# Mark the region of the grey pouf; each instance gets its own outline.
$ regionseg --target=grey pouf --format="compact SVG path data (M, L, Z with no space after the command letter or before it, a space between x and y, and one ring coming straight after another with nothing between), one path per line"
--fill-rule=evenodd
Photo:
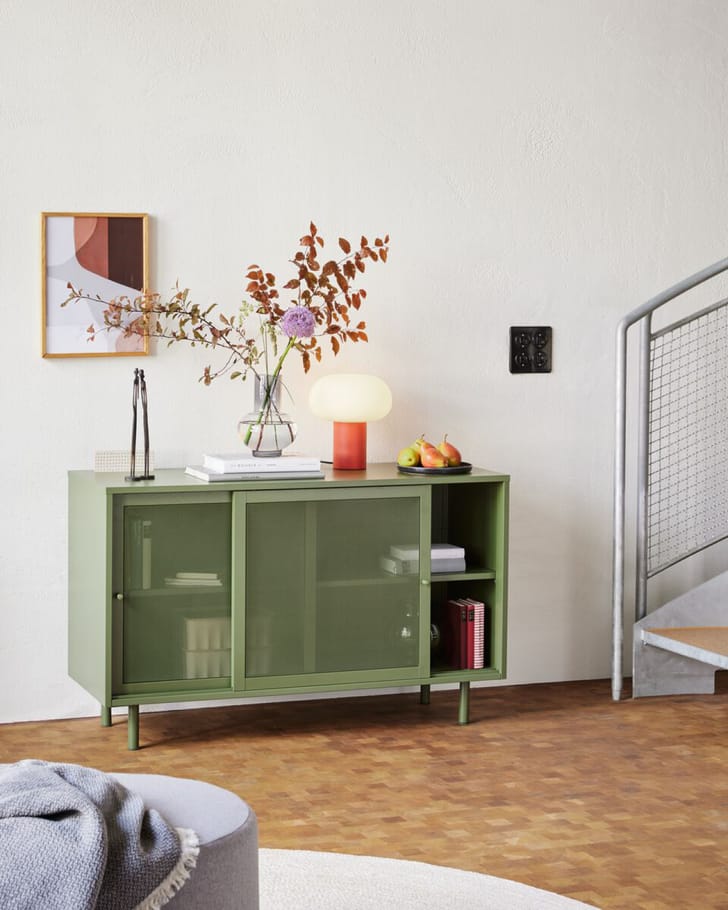
M117 773L112 775L125 787L140 796L147 808L156 809L171 826L192 829L198 836L200 849L196 867L180 891L165 906L173 910L253 910L259 910L258 861L258 840L257 819L252 809L241 799L230 791L201 781L157 775Z

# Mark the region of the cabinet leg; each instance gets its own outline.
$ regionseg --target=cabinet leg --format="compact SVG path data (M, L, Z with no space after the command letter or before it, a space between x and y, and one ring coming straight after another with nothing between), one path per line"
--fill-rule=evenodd
M133 751L139 749L139 705L128 705L128 750Z
M111 706L102 705L100 715L101 725L104 727L108 727L112 725Z
M470 685L469 681L461 681L459 687L458 725L464 725L469 723L469 707Z
M425 705L430 705L430 688L431 688L429 684L425 684L420 686L420 704Z

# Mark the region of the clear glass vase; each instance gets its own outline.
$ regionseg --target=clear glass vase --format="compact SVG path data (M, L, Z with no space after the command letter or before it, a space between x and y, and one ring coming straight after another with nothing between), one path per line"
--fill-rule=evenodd
M288 414L281 411L281 396L283 385L280 375L258 375L255 380L254 409L239 421L238 432L245 445L249 448L254 456L263 457L273 457L281 455L282 451L296 439L297 425Z

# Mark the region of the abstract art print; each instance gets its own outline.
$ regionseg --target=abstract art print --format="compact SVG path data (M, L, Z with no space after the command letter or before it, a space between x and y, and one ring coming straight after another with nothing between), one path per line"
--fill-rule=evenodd
M148 288L148 215L140 214L42 213L42 239L43 357L138 355L148 353L148 337L140 332L126 335L122 329L105 329L104 314L108 307L106 301L121 297L135 298ZM75 301L63 306L69 295L69 282L77 289L100 299Z

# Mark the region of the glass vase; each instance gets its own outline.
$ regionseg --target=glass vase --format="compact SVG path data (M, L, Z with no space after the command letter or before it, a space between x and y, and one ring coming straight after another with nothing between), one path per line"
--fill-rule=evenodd
M255 376L254 409L239 421L238 434L255 457L273 457L280 456L283 450L296 439L297 425L286 412L281 411L281 397L283 384L280 374Z

